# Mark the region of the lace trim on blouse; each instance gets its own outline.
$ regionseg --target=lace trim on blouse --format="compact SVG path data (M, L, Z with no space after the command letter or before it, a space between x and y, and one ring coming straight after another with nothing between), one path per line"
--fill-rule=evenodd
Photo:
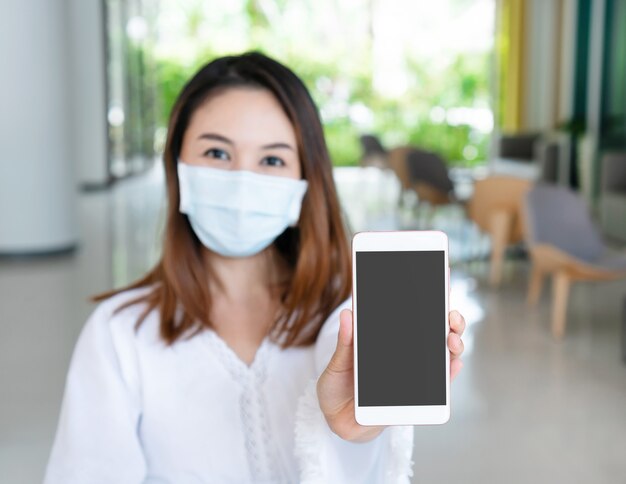
M251 365L247 366L221 338L214 331L208 330L210 340L216 355L235 381L241 385L241 395L239 401L240 413L245 439L245 445L250 474L251 478L255 481L280 481L282 477L276 465L277 459L277 454L268 426L268 419L267 405L262 391L263 385L267 377L267 371L270 343L267 337L261 344Z

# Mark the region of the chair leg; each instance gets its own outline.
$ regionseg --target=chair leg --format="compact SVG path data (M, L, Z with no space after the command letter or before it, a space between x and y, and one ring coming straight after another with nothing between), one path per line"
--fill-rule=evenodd
M502 269L505 251L511 224L511 214L504 211L499 211L492 214L490 222L490 231L492 246L490 264L490 282L492 286L499 286L502 276Z
M543 272L536 263L533 263L531 270L531 273L528 291L527 302L530 306L536 306L540 296L543 284L544 276Z
M567 306L571 280L567 273L562 271L554 274L553 279L553 295L552 318L552 333L555 339L560 340L564 334L566 323Z

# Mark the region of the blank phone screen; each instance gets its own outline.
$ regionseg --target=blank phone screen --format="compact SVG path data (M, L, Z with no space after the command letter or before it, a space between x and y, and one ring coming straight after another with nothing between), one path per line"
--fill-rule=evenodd
M356 291L358 370L358 398L360 406L401 406L446 405L446 363L445 318L446 272L444 251L416 251L382 252L356 252Z

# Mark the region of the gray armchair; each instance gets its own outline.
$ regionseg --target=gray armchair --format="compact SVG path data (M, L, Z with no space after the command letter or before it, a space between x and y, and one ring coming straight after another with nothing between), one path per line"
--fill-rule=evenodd
M626 257L612 254L604 244L589 215L584 200L575 193L563 187L548 185L537 185L527 193L523 209L525 222L525 235L532 261L532 267L528 298L529 303L533 305L538 301L544 276L549 274L553 276L552 332L555 338L559 339L563 336L566 324L567 304L571 283L578 280L595 281L609 280L626 277Z
M420 200L426 201L433 205L439 205L449 203L453 201L454 193L454 186L449 176L448 169L444 160L438 154L416 148L412 148L407 154L406 161L409 177L416 192Z
M534 158L534 148L535 144L540 138L540 133L522 133L518 134L509 134L501 135L498 144L498 156L502 158L511 159L522 162L532 162Z
M358 165L365 167L372 166L380 168L388 168L388 155L387 151L383 146L378 137L374 135L362 135L359 139L363 153Z

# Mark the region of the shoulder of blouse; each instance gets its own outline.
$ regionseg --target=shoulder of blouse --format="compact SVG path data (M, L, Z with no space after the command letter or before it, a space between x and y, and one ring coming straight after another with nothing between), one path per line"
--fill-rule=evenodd
M152 287L140 287L142 288L131 289L114 295L98 304L86 325L106 325L108 330L115 338L159 340L159 324L158 309L154 309L147 314L142 324L137 328L137 323L147 308L146 302L140 302L124 307L128 303L149 293Z

